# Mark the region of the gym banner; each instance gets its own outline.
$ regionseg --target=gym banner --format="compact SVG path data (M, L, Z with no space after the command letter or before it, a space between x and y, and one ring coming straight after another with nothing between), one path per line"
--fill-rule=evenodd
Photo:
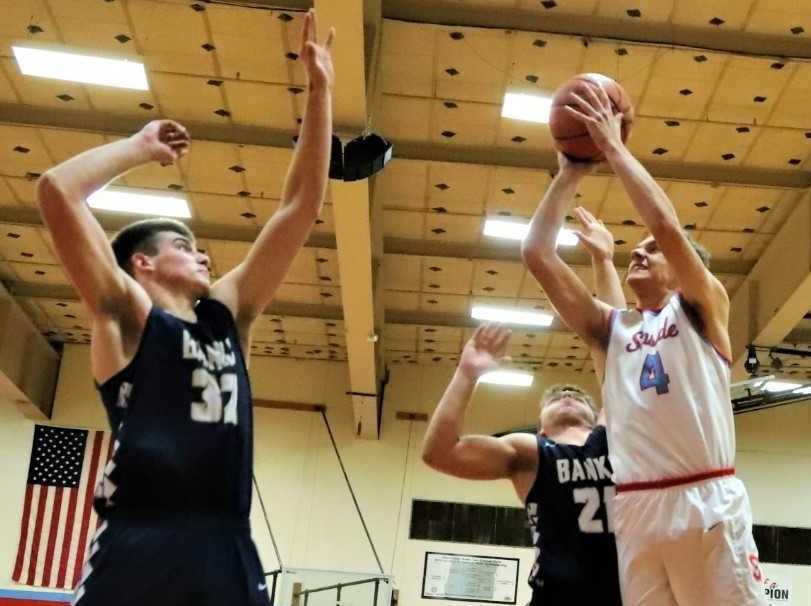
M792 580L789 574L765 570L764 589L766 600L768 606L791 606Z

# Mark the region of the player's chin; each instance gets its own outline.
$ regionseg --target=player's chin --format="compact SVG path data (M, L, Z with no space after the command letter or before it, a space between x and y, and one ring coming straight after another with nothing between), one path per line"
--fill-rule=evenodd
M650 274L645 270L639 269L635 269L630 271L627 275L626 279L626 283L632 288L636 286L643 286L650 282L651 278Z
M195 298L205 298L209 296L211 288L210 280L207 275L200 275L198 280L195 283Z

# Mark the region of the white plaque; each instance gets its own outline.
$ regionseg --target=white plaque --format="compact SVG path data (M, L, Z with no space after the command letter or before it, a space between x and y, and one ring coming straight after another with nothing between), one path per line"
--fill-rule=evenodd
M519 570L519 559L426 552L422 594L423 598L495 603L500 604L515 604L517 600L517 586Z

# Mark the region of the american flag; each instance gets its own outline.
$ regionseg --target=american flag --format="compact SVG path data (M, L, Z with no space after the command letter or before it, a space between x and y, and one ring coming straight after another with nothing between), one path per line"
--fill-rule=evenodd
M36 425L34 434L22 516L19 544L12 577L15 582L31 586L71 589L78 583L88 545L98 525L98 520L92 506L94 489L100 478L111 449L110 432Z

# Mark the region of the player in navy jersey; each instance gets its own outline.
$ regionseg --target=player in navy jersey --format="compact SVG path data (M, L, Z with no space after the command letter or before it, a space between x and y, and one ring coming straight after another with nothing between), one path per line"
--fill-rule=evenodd
M190 138L184 126L169 120L152 121L134 136L88 151L47 171L37 183L38 203L60 259L92 318L91 367L114 433L113 451L94 501L101 520L73 601L81 606L177 605L228 606L239 604L269 604L265 581L249 527L252 467L252 403L247 368L251 326L268 304L309 234L320 211L326 191L332 129L331 97L334 78L331 55L332 30L323 44L318 41L315 13L305 16L299 56L308 80L308 95L299 139L284 185L278 209L263 228L244 260L211 285L209 257L197 248L194 236L184 224L170 219L150 219L125 227L110 244L85 202L88 196L127 171L153 161L166 165L177 161L189 150Z
M617 569L616 550L610 513L613 491L603 415L598 416L591 397L576 385L559 385L549 388L541 397L538 434L512 433L500 438L482 435L462 435L463 418L478 379L508 360L506 353L510 332L502 326L486 324L478 328L463 349L457 370L433 415L423 444L423 460L435 470L464 479L483 480L509 479L526 510L535 549L535 560L528 579L533 592L532 606L565 604L617 606L621 605ZM607 229L584 209L578 208L575 213L583 228L578 234L581 243L591 255L597 293L603 300L624 306L624 297L613 262L613 238Z

